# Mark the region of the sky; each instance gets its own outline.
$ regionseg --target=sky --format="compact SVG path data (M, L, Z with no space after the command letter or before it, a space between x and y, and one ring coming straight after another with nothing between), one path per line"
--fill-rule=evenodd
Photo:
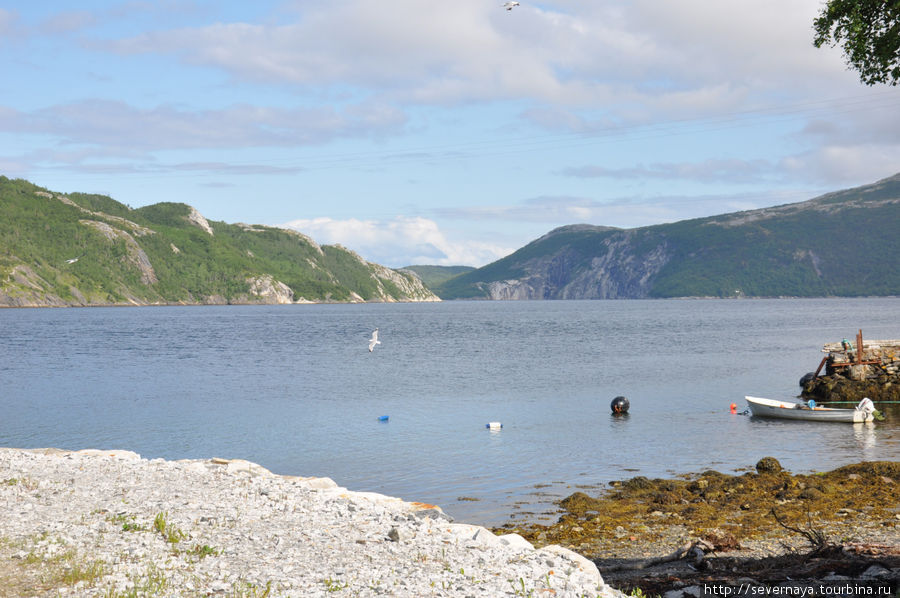
M482 266L504 256L559 226L578 223L631 228L807 200L824 193L870 183L900 172L900 86L865 86L847 65L839 48L814 48L812 24L822 5L821 0L527 1L508 11L501 0L351 0L307 1L102 0L23 2L0 3L0 175L27 180L56 192L102 193L134 208L165 201L189 203L210 220L294 228L325 244L342 244L368 260L392 267L419 264Z

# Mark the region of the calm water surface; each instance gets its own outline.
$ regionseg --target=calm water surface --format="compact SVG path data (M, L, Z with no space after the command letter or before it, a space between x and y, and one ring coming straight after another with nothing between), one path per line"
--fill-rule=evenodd
M730 402L745 410L744 394L784 398L797 395L799 377L817 367L823 343L852 338L861 327L866 338L900 338L900 298L877 299L488 302L401 304L55 309L0 309L0 446L130 449L147 458L246 458L282 474L331 477L342 486L438 504L458 520L491 525L546 508L554 498L636 475L665 476L714 468L727 473L753 466L760 457L773 455L794 472L822 470L857 461L900 458L900 410L890 410L888 422L872 426L767 421L729 413ZM608 406L617 394L630 398L631 410L626 418L612 418ZM366 339L377 326L383 343L369 354ZM488 421L502 421L502 432L485 430Z

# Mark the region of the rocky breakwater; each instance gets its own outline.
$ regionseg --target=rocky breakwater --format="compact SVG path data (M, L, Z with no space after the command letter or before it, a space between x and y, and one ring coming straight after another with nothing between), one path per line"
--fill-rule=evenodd
M453 523L436 507L367 492L351 492L328 479L278 476L249 461L221 459L173 461L143 459L129 451L79 451L0 449L0 596L304 596L494 596L617 597L623 595L605 584L594 563L559 545L536 549L518 534L495 535L483 527Z
M867 397L876 402L900 401L900 340L862 340L861 330L854 344L846 339L839 343L826 344L822 350L825 354L818 372L808 374L801 379L802 397L815 399L820 402L857 402ZM824 375L816 375L824 368Z

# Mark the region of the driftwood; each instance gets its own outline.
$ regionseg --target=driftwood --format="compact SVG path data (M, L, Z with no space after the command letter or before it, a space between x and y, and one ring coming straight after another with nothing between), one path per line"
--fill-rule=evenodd
M859 555L884 556L900 556L900 546L878 544L856 543L846 543L839 546L843 552Z
M711 552L714 548L713 546L704 540L698 540L693 542L689 542L668 555L655 558L645 559L639 562L616 565L604 569L604 571L626 571L646 569L654 566L666 563L683 560L690 560L692 565L696 567L700 566L707 552Z
M670 590L691 586L706 587L713 583L729 584L736 587L740 584L776 585L788 582L794 584L803 582L824 583L829 576L839 575L858 587L900 583L900 546L862 543L830 544L820 551L804 553L792 552L779 555L760 557L746 557L709 555L697 565L678 558L690 555L695 543L690 543L667 556L624 565L595 560L605 582L626 592L638 588L645 595L661 595ZM872 566L877 566L889 572L877 578L865 577Z
M774 517L777 523L782 527L788 530L803 536L808 540L812 548L813 553L819 552L832 546L827 536L822 530L814 529L812 526L811 514L807 510L807 516L809 524L808 529L802 529L788 525L781 519L775 509L771 508L771 513Z

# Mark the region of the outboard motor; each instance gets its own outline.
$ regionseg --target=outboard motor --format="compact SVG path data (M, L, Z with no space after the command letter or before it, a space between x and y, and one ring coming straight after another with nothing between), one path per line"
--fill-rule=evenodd
M616 396L612 401L610 407L614 415L620 415L627 414L630 406L629 402L627 398L623 396Z
M867 421L876 419L880 421L884 419L883 415L876 409L874 404L870 398L867 397L862 399L856 407L856 411L862 411L865 415L865 420Z

